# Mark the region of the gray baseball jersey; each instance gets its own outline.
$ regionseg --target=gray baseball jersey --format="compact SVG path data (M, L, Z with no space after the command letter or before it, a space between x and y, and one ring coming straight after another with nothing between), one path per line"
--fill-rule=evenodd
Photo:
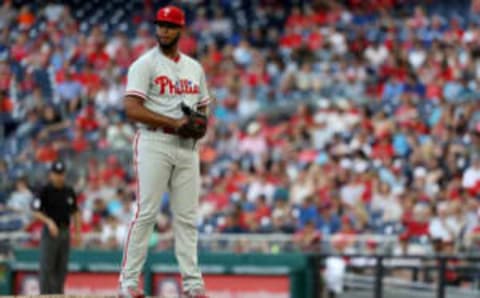
M181 54L176 61L162 54L159 49L156 47L147 52L136 60L129 68L126 91L126 95L133 95L141 97L145 100L145 107L153 111L169 117L178 118L182 117L182 113L179 107L180 103L184 102L194 108L198 105L206 105L209 101L209 96L204 72L202 66L196 61L187 55Z

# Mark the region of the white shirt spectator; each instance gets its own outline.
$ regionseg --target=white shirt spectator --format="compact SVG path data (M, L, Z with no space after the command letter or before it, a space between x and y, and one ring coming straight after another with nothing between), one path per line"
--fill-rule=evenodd
M312 195L315 190L312 179L311 179L305 175L308 175L304 171L299 173L297 180L292 185L292 186L290 190L290 201L295 205L301 205L306 198Z
M57 23L60 19L62 16L64 12L64 6L61 4L49 3L45 8L44 13L48 21L51 22Z
M123 100L124 89L121 85L117 84L112 84L107 88L103 88L96 94L95 98L95 102L96 106L103 110L108 108L112 108L118 110L120 110L123 106L122 102Z
M361 196L365 188L363 184L351 183L342 187L340 191L340 194L342 202L347 204L351 206L356 206L361 199Z
M326 266L324 276L327 288L335 294L339 294L343 292L344 283L344 279L346 271L346 262L343 258L339 257L330 257L326 259Z
M449 217L445 219L441 219L440 217L435 217L430 221L429 228L429 233L433 239L439 239L443 241L451 241L455 240L456 236L457 226L454 219Z
M105 244L111 243L112 240L114 240L116 244L116 246L122 245L124 242L125 235L127 235L127 226L123 224L118 223L117 219L112 219L112 222L106 223L108 224L103 225L101 236L101 241L104 245Z
M329 40L332 46L332 47L336 53L341 55L346 53L347 49L345 36L342 33L335 31L334 30L330 36Z
M107 130L107 139L109 144L111 148L117 150L126 149L131 146L131 142L135 133L134 129L128 124L120 121L116 124L109 126Z
M477 156L477 161L474 162L477 163L471 166L464 172L462 182L462 186L465 188L470 188L475 187L476 183L480 181L480 158L479 160Z
M254 98L256 97L249 96L248 97L242 98L239 103L238 110L239 114L242 119L247 119L259 111L260 107L260 103Z
M389 53L388 50L385 45L380 45L376 46L378 47L370 46L365 50L365 56L368 61L374 66L378 66L384 63L388 57Z
M240 64L241 65L249 65L252 61L252 54L248 42L244 40L242 40L239 45L240 46L237 46L233 52L233 57L236 63Z
M448 216L449 208L448 204L444 202L440 202L437 206L438 215L431 219L429 226L429 233L432 239L438 239L442 241L453 241L456 239L461 228L453 216Z
M210 22L210 32L212 33L216 36L220 36L227 37L231 35L232 29L232 23L230 19L223 16L223 12L221 10L217 10L215 14L216 14L215 18Z
M426 58L426 53L423 49L419 48L416 48L409 52L408 56L408 60L411 66L416 69L418 68L425 62Z
M24 225L28 224L31 219L31 212L30 212L32 205L33 195L23 180L21 180L16 183L16 188L14 192L12 192L7 202L7 208L19 214L19 217L22 221Z
M275 191L275 186L272 184L262 179L256 179L248 186L247 197L248 201L252 202L256 202L257 198L261 195L265 195L268 204L271 204L273 199L273 195Z
M397 197L391 194L383 195L379 193L375 193L372 198L371 206L373 210L381 211L383 215L383 222L392 222L399 221L401 218L403 213L403 209Z

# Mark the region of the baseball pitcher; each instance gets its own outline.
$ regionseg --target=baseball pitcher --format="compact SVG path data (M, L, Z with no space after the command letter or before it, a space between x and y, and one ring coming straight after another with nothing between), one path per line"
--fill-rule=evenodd
M207 128L207 108L210 101L204 72L202 66L192 58L179 52L178 43L185 25L185 14L179 7L167 6L158 10L155 23L158 46L151 49L140 57L130 66L124 104L127 117L138 123L139 127L133 142L134 164L137 180L136 198L137 210L131 222L124 249L120 279L120 297L143 297L143 293L138 287L139 276L145 261L148 243L164 192L170 192L170 205L173 215L173 225L175 253L181 274L184 297L200 298L205 297L204 283L197 263L197 238L196 221L200 181L199 160L196 141L205 135Z

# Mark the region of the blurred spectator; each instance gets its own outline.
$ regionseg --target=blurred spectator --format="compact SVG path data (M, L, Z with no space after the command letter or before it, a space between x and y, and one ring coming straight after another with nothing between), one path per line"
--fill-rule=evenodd
M30 29L33 25L35 21L35 17L30 8L28 5L23 5L20 9L17 19L18 25L20 29L26 30Z
M122 245L127 234L127 225L119 221L119 219L114 216L108 215L103 223L102 232L101 236L102 248L109 250L114 249Z
M58 23L64 13L64 5L57 3L53 0L49 0L48 2L47 0L47 4L44 9L44 13L46 18L48 22L53 23Z
M225 221L221 230L222 233L229 233L236 234L248 232L245 226L244 218L244 214L242 210L237 207L236 206L235 210L226 216Z
M449 216L449 212L448 203L444 202L440 202L436 207L436 215L430 221L429 229L429 233L433 241L436 242L438 241L441 244L455 241L459 234L461 227L455 222L453 218Z
M0 159L0 204L2 204L2 205L6 203L7 191L7 190L9 186L10 179L8 171L8 167L7 163L3 160Z
M12 23L15 18L17 12L16 11L12 4L12 0L5 0L2 5L0 9L0 29L8 28L11 23Z
M92 139L96 138L98 134L98 130L100 126L99 120L97 117L95 108L93 105L89 105L79 113L76 119L76 127L81 130L87 134L87 139Z
M29 187L28 182L26 177L18 177L15 183L15 189L10 195L7 201L6 207L10 210L14 211L22 221L24 227L30 224L32 220L32 216L31 211L33 200L33 194Z
M0 137L7 136L11 134L15 130L16 126L16 122L13 116L13 112L14 106L13 102L7 97L7 92L0 90Z
M332 235L336 233L340 230L341 224L341 220L338 214L338 210L334 207L332 203L327 201L320 204L319 209L319 215L318 220L316 226L318 230L322 232L323 235Z
M398 194L396 195L392 192L390 186L384 182L380 182L378 186L374 191L370 207L372 212L379 212L380 215L384 224L399 222L403 213L403 209L398 198Z
M81 97L83 90L82 85L77 81L73 78L74 71L70 69L66 72L62 82L59 83L57 87L58 96L67 109L71 113L77 110L79 106Z
M128 149L131 145L131 141L133 140L134 133L135 133L131 125L127 124L117 117L117 118L112 121L111 125L107 129L107 140L111 148L115 150L124 150Z
M309 251L313 252L318 251L320 247L319 247L321 239L321 235L315 228L315 223L312 221L310 221L305 224L303 228L297 232L294 236L294 240L302 251Z
M475 193L480 193L480 154L477 154L473 155L471 160L471 164L466 170L463 175L462 186L467 189L471 190Z
M66 129L70 126L70 122L67 120L62 120L60 115L56 112L54 106L46 106L42 112L42 118L40 124L42 128L39 134L40 138L56 138L65 136Z
M326 283L326 287L328 291L329 298L341 294L344 290L344 281L346 270L347 262L344 258L337 256L331 256L326 259L326 266L325 271L323 275ZM335 237L332 241L332 245L334 249L337 254L341 254L345 252L346 242L340 237Z
M247 136L240 140L239 149L240 147L240 152L246 154L250 154L255 157L260 156L266 152L267 148L267 144L265 139L261 132L260 124L256 122L249 123L247 130Z

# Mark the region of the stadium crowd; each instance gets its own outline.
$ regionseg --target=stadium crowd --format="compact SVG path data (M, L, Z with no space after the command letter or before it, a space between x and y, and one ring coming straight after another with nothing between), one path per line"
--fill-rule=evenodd
M351 243L348 236L365 234L394 235L403 243L433 243L436 249L466 250L480 247L480 5L476 0L468 7L461 1L421 1L419 6L400 0L284 2L245 1L177 1L187 12L189 23L181 43L182 52L197 57L205 68L212 94L217 98L210 117L210 129L201 146L202 193L198 228L204 233L288 233L306 251L323 238L333 237L336 249L346 249ZM29 222L28 207L38 185L43 183L47 165L58 158L66 159L77 193L83 221L83 232L99 232L101 247L113 248L121 245L134 207L135 178L130 163L131 143L136 128L123 117L122 102L126 71L131 62L156 43L153 33L152 1L144 1L123 18L114 10L119 0L104 8L110 19L87 18L97 8L73 7L50 1L28 5L6 0L0 9L0 127L1 132L0 197L4 209L20 211L20 226L32 233L38 233L38 224ZM164 196L156 228L159 234L169 232L168 194ZM14 229L4 224L3 230Z

